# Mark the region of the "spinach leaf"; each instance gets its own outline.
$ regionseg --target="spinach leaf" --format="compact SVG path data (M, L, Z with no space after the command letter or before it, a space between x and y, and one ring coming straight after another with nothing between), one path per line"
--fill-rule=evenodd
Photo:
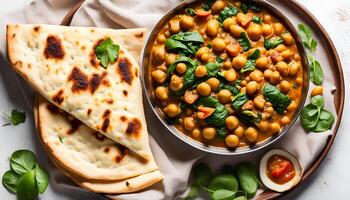
M282 114L283 114L286 109L290 104L292 102L290 98L286 95L280 92L278 88L274 86L269 84L265 84L263 87L263 93L266 100L272 104L277 113Z
M199 186L197 185L192 185L190 190L189 192L184 199L187 200L189 200L199 195Z
M309 104L303 108L300 115L301 124L305 130L310 131L312 131L317 124L320 112L319 114L318 107L312 104Z
M298 32L302 39L303 43L304 46L312 52L314 52L316 50L317 46L317 42L313 37L312 31L311 28L304 24L299 24L298 27Z
M185 55L193 55L198 51L199 47L204 41L201 35L197 32L181 32L171 36L171 37L167 39L165 43L165 47L169 50Z
M11 155L10 160L10 165L12 170L14 170L17 174L21 175L31 170L35 167L36 162L36 158L34 154L30 151L28 150L18 150Z
M240 71L241 75L242 74L249 71L254 71L255 69L255 60L248 60L245 65Z
M231 200L234 196L236 193L236 192L229 190L224 189L220 189L215 191L214 191L212 195L212 199L215 200Z
M239 112L237 117L238 117L242 123L245 123L243 124L250 126L255 124L253 123L259 123L261 120L261 115L260 113L256 113L250 110L245 110L240 113Z
M335 120L333 114L330 112L326 110L322 109L321 113L320 114L318 122L314 130L312 131L317 132L323 132L330 129L332 126Z
M228 111L224 105L220 104L218 104L213 114L207 118L206 117L206 122L210 125L214 126L215 127L221 127L225 126L225 119L227 118L228 112Z
M212 172L210 168L207 164L203 163L198 163L193 167L192 172L193 172L194 184L206 187L209 183L212 176Z
M218 100L218 99L212 96L207 96L209 97L200 97L197 101L197 105L202 105L206 107L215 107L219 105L220 104Z
M219 16L218 21L222 23L224 20L230 17L235 16L238 14L238 9L232 5L229 6L224 8L219 14Z
M11 112L11 114L3 113L4 114L4 118L8 123L3 125L3 126L13 124L11 125L15 125L15 126L21 123L24 123L26 119L26 113L21 111L17 109L13 109Z
M236 95L233 99L232 104L233 108L237 111L240 111L243 105L248 101L248 97L247 97L246 93L240 93Z
M264 44L264 46L267 50L272 49L278 46L278 45L283 43L283 39L279 36L275 37L269 39L265 39Z
M193 8L186 8L185 11L186 13L193 17L196 15L196 14Z
M256 60L261 56L261 51L259 49L255 49L257 50L253 50L255 51L247 57L249 58L247 59Z
M225 174L223 175L219 175L213 178L210 182L208 186L208 189L212 191L214 191L218 190L223 189L235 192L238 190L238 182L236 178L232 175Z
M230 91L233 95L236 95L240 93L240 91L238 87L239 85L240 87L241 81L242 80L238 80L233 84L226 84L223 82L221 82L219 88L222 89L226 89Z
M239 35L241 35L240 39L238 39L239 44L240 44L243 49L243 51L247 51L251 48L251 44L249 39L246 33L247 32L243 32Z
M257 24L261 24L262 23L262 19L261 18L257 16L253 16L252 19L253 22Z
M18 174L11 170L5 172L3 176L2 181L3 184L6 188L14 193L16 193L18 184L19 184L20 180L20 176Z
M255 179L255 174L256 174L255 170L252 165L251 165L248 163L240 163L236 168L236 174L238 178L239 184L240 182L240 186L248 195L248 197L250 197L254 196L256 192L258 187L258 183Z
M215 61L218 63L222 63L224 60L219 56L217 56Z
M256 12L261 12L262 10L262 9L258 4L254 2L249 0L246 0L242 2L241 7L241 11L245 14L247 13L249 9L250 9Z
M176 65L179 63L186 63L187 68L189 65L190 67L191 68L196 67L198 65L197 62L188 57L184 56L181 56L181 57L174 61L175 62L171 64L168 69L167 74L167 79L171 78L170 77L174 72L176 68Z
M209 11L216 0L206 0L202 5L202 7L205 11Z
M317 60L312 60L310 66L310 78L312 82L316 85L322 85L322 84L324 80L324 74L320 64Z
M315 95L317 96L312 97L310 101L311 103L312 104L316 106L320 111L322 107L323 109L324 104L324 100L325 101L323 96L319 95Z
M219 71L221 65L218 63L217 63L210 62L205 65L207 71L207 75L208 77L212 77L216 76Z
M17 196L19 200L34 200L37 198L38 194L38 189L35 180L35 170L31 170L27 172L22 176L21 175L20 181L17 188Z
M221 139L225 139L226 135L227 135L227 131L225 126L221 127L219 127L215 130L217 130L217 136Z
M47 171L43 168L36 164L35 171L35 178L39 194L43 194L46 189L48 185L49 177Z
M233 199L234 200L247 200L247 197L243 196L240 196Z

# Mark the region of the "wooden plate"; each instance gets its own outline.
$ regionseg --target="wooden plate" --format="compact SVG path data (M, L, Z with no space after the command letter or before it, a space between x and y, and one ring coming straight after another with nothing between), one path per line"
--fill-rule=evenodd
M328 137L327 142L324 148L316 158L310 166L304 173L301 181L299 185L294 188L301 187L304 182L315 172L328 153L337 134L338 130L342 117L344 105L345 94L345 90L343 72L340 60L337 52L334 45L326 31L319 22L305 7L295 0L289 0L287 1L278 1L282 4L295 12L298 12L298 15L302 18L303 22L309 25L320 40L321 45L324 46L327 51L325 53L330 66L332 66L332 75L334 79L334 84L337 89L333 91L334 97L334 102L337 115L337 120L334 126L334 130L333 134ZM266 200L275 199L283 196L287 194L294 189L281 193L271 191L267 191L262 193L257 196L256 200ZM80 7L83 4L84 0L77 2L67 14L62 21L61 25L69 26L72 19L74 15ZM270 3L277 3L278 0L271 0Z

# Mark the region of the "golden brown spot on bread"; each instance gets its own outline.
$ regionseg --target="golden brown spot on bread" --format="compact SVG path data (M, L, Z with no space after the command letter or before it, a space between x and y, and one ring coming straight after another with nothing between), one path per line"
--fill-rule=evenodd
M17 34L13 33L12 38L16 37L16 35Z
M126 131L127 134L132 136L137 137L140 135L142 126L140 120L136 118L133 118L130 122L129 120Z
M97 90L101 83L107 75L106 71L105 73L104 71L101 76L97 74L93 74L92 77L89 82L90 89L91 93L93 93Z
M121 80L125 82L126 82L131 85L134 77L132 73L131 72L132 65L128 58L124 57L122 57L118 59L118 63L117 72L121 77Z
M104 150L105 153L109 153L110 149L109 147L106 147Z
M87 113L88 117L91 113L93 111L90 109L88 109Z
M69 120L70 122L71 127L67 132L68 135L72 134L76 131L77 131L80 125L82 124L78 119L74 118L71 120Z
M93 132L95 133L92 133L96 139L100 141L104 141L106 138L107 137L102 134L98 132Z
M60 111L58 107L53 104L52 105L51 103L47 105L47 109L52 113L55 114L60 113Z
M117 163L120 163L127 154L128 154L129 150L126 148L122 146L118 146L120 147L117 147L120 153L120 155L117 155L116 158L115 157Z
M106 132L106 131L108 128L110 124L110 118L109 120L111 112L108 108L107 110L105 110L102 117L103 119L103 121L101 130L104 132Z
M40 30L40 26L36 26L33 28L34 32L39 32Z
M29 62L28 67L30 70L32 66Z
M59 37L50 35L52 36L50 36L47 37L45 51L44 49L44 54L47 59L63 59L64 55L64 51L62 45L61 39Z
M64 91L62 89L58 91L52 98L55 103L60 104L64 101L64 96L63 95Z
M126 116L122 116L120 117L121 121L125 122L126 120L127 122L127 117Z
M128 91L124 90L123 91L124 96L128 96Z
M108 108L107 110L105 110L103 114L103 118L106 118L110 116L111 112Z
M135 69L135 76L138 77L139 76L138 71L138 69Z
M126 186L129 186L130 185L128 181L126 181Z
M144 36L144 32L140 32L140 33L135 34L135 37L140 38L142 38Z
M81 90L86 90L88 86L88 76L82 72L79 68L75 67L74 67L71 73L68 78L68 80L73 82L72 89L73 92L79 92Z
M106 102L109 104L113 104L114 103L113 99L108 99Z

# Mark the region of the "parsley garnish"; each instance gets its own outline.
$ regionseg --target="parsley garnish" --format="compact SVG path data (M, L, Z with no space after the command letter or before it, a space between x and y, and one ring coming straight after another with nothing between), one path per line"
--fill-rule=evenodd
M17 109L13 109L11 113L12 114L3 113L3 115L4 119L9 123L2 125L4 126L12 124L13 125L17 125L21 123L24 123L26 119L26 113L18 110Z
M107 38L100 44L95 48L95 53L98 59L101 61L102 67L106 69L109 63L114 63L115 61L118 57L119 47L120 46L114 43L113 42L111 38Z

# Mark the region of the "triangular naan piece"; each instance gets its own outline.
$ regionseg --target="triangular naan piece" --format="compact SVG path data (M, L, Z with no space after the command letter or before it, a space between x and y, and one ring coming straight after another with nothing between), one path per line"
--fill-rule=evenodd
M101 66L94 52L95 47L106 38L110 37L113 41L118 44L121 33L111 29L41 25L28 25L16 24L7 26L7 39L8 57L15 70L42 95L47 99L91 128L101 133L147 159L152 158L149 146L147 129L143 110L141 85L139 77L139 67L137 63L127 50L120 44L118 60L106 69ZM145 35L145 29L138 29L132 34L125 32L123 36L128 38L130 42Z

